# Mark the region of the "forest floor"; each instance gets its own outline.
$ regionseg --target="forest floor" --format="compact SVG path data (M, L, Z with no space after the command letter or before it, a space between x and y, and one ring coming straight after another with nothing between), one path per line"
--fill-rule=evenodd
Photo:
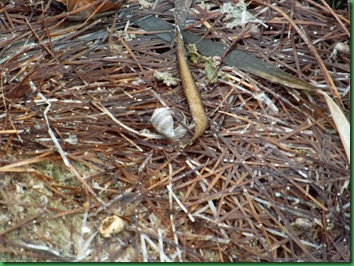
M179 81L174 42L167 42L135 25L133 21L152 14L174 25L173 1L157 1L155 6L147 1L128 0L116 13L84 21L68 21L65 7L56 1L4 1L0 3L0 221L0 261L150 261L229 262L350 261L350 163L324 98L319 95L279 85L223 63L223 58L210 58L206 61L189 62L208 117L208 127L204 135L186 147L181 147L177 140L148 138L139 133L157 134L149 119L156 108L170 107L176 128L183 118L191 125L192 118ZM242 6L242 1L229 1L229 7L216 0L197 1L192 4L187 21L187 30L203 37L244 51L328 93L349 119L350 110L349 21L349 7L347 2L335 7L327 6L324 1L301 0L295 1L278 1L273 6L258 0ZM108 238L98 232L103 219L114 215L124 220L124 229ZM215 63L216 78L212 79L206 73L207 62ZM157 77L161 73L168 76L174 83ZM247 19L240 24L236 20L241 13Z

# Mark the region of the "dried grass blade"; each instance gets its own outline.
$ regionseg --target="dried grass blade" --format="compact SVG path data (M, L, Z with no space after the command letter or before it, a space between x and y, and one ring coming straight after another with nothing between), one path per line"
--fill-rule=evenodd
M330 111L336 126L339 134L346 153L347 157L350 163L350 127L349 123L341 109L339 107L331 98L327 93L320 90L317 90L317 92L323 95L325 99Z
M0 167L0 172L13 172L24 171L28 171L28 169L24 168L18 168L21 166L27 166L34 163L40 162L46 160L43 158L53 153L51 152L47 152L38 156L28 159L24 160L8 165L6 165L2 167Z
M23 132L20 130L0 130L0 135L3 134L17 134Z

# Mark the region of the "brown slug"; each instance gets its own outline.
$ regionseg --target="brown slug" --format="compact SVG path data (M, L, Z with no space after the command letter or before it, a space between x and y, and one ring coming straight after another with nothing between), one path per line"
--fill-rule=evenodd
M194 134L192 138L189 143L193 142L195 140L200 137L204 133L206 129L208 124L208 120L201 98L190 70L187 61L183 38L180 27L176 25L176 42L177 58L178 68L182 85L195 125Z

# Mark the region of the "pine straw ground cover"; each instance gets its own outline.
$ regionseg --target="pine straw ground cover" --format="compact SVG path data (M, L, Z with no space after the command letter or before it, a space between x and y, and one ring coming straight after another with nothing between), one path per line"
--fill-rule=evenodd
M160 1L155 8L142 9L139 3L132 0L123 5L118 18L113 15L85 22L67 21L64 11L47 1L0 1L1 115L0 143L1 147L0 212L0 260L9 261L349 261L350 219L349 163L340 139L323 98L274 84L225 65L220 66L217 83L210 83L206 77L202 61L191 65L208 114L209 124L207 132L193 144L183 149L175 142L165 139L156 140L142 137L122 127L113 118L137 131L146 130L155 132L149 120L154 110L165 105L174 110L176 122L184 114L191 123L189 110L180 85L171 88L155 78L156 71L167 72L178 79L173 45L145 32L126 20L157 13L161 19L173 22L172 2ZM247 10L259 20L249 24L258 26L238 37L243 27L227 28L226 14L220 13L221 1L194 1L190 14L190 31L229 45L236 41L238 47L334 95L333 82L341 99L335 99L349 118L349 55L336 48L337 43L349 43L349 13L345 6L337 9L308 0L298 1L277 1L276 6L303 30L316 48L317 56L309 48L283 15L261 1L252 1ZM110 238L104 238L96 232L102 220L113 213L125 220L124 230Z

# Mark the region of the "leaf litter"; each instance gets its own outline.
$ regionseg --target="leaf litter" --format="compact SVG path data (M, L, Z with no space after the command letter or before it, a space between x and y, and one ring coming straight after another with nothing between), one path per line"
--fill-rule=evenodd
M350 104L349 55L338 51L338 43L349 44L349 12L344 2L335 8L309 0L277 3L274 9L261 1L245 2L248 12L258 19L230 29L224 24L230 20L221 11L222 7L218 1L194 1L187 18L187 28L200 36L235 46L306 81L327 94L308 94L276 84L222 64L218 69L216 83L211 83L206 74L204 61L190 65L209 118L209 127L204 135L193 144L182 149L176 142L162 138L152 138L144 133L157 134L149 120L156 108L171 108L176 127L183 123L179 113L192 122L181 87L156 79L156 73L167 73L178 80L174 46L135 26L132 20L156 13L160 19L174 22L173 5L167 1L158 1L142 9L137 0L125 3L117 13L85 21L68 21L65 11L51 1L18 2L2 1L0 5L0 58L1 68L0 191L0 260L5 261L229 261L350 261L350 196L349 159L337 128L327 104L329 96L343 114L343 126L349 116ZM107 216L118 216L125 222L124 230L110 238L104 238L97 233L100 225ZM307 35L301 35L293 25L297 25ZM136 36L127 39L122 36Z

